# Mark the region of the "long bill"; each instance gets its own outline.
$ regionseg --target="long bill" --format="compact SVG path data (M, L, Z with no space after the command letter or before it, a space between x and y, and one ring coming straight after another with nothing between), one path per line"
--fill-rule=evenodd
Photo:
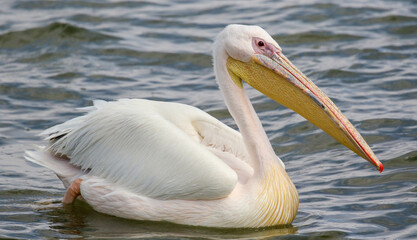
M383 166L363 138L355 128L330 99L310 80L300 71L280 52L273 54L272 58L261 54L255 54L249 62L242 62L229 57L227 61L227 66L229 73L236 84L241 86L242 80L246 82L251 86L275 101L293 110L343 144L357 154L368 161L373 165L381 172L383 171Z

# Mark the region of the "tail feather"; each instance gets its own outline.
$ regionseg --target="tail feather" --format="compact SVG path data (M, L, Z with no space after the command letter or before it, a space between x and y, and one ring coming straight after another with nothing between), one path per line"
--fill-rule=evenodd
M25 158L26 160L47 168L51 170L59 177L67 188L71 183L73 181L81 176L85 174L80 168L71 164L67 158L63 157L56 156L47 151L43 151L43 147L38 150L32 151L25 151Z
M52 154L61 151L57 151L55 144L62 138L69 134L80 126L82 126L86 118L86 114L72 119L44 130L40 135L44 137L44 140L49 141L48 146L44 147L38 147L38 149L25 152L25 158L26 160L47 168L53 171L59 177L66 187L67 187L77 178L88 173L88 170L84 172L81 168L70 163L69 157ZM91 112L101 108L109 103L102 100L95 100L92 106L79 109L86 112ZM66 146L57 144L57 146L64 148Z

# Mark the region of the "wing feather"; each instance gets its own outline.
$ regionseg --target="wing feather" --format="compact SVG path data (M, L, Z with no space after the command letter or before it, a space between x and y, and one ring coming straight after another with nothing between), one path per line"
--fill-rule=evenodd
M227 196L234 188L237 182L237 173L222 160L201 144L201 137L204 131L198 132L196 128L192 123L206 119L211 122L215 119L198 109L185 105L173 103L163 103L146 100L132 99L125 99L114 102L105 102L101 101L85 115L48 129L44 133L51 143L48 149L54 153L67 156L72 164L80 167L84 170L89 170L89 174L105 178L130 189L136 193L154 198L165 199L215 199Z

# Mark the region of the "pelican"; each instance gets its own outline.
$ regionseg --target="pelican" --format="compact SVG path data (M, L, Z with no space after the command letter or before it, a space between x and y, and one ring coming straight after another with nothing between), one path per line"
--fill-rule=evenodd
M227 106L240 131L234 130L208 114L194 107L177 103L152 101L143 99L123 99L111 102L95 101L93 106L85 108L88 113L47 129L42 134L48 142L44 147L25 153L28 160L53 170L62 181L67 190L63 199L63 203L71 203L77 198L83 199L98 212L135 220L166 221L180 224L211 227L248 228L264 227L292 223L297 213L299 201L297 190L285 170L284 164L276 155L242 85L246 83L277 102L293 110L318 127L382 171L383 166L359 133L328 97L284 56L278 43L261 27L232 24L219 33L214 43L213 57L215 76Z

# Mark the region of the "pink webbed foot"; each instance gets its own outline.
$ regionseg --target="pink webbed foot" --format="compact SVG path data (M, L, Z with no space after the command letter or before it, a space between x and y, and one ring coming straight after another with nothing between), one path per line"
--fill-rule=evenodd
M68 188L66 192L62 201L65 204L69 204L73 203L76 198L81 195L80 188L80 184L81 186L82 179L78 178L79 179L74 180Z

